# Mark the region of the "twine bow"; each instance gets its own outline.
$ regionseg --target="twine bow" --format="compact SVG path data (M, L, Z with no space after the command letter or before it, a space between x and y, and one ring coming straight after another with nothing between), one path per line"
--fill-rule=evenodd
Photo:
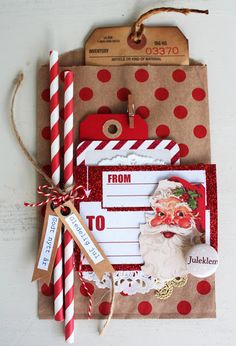
M37 189L37 194L38 194L46 198L42 201L37 203L30 203L26 202L23 204L27 207L40 207L45 205L49 203L49 202L53 203L54 208L55 207L59 207L57 206L62 205L69 200L73 202L77 200L82 200L84 199L86 195L84 186L80 185L78 185L74 186L69 192L68 190L64 191L55 187L46 184L44 185L40 185Z

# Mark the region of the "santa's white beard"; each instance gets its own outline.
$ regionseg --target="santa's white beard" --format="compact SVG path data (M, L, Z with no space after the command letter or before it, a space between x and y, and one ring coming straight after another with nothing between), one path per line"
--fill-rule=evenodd
M172 226L164 225L151 228L149 224L141 225L141 233L139 238L141 255L145 263L142 267L142 269L146 274L163 281L171 280L177 277L182 277L188 275L185 258L185 255L189 248L191 246L199 241L199 234L195 227L195 223L188 229L184 229L177 226ZM167 238L160 232L172 232L176 234L173 237Z

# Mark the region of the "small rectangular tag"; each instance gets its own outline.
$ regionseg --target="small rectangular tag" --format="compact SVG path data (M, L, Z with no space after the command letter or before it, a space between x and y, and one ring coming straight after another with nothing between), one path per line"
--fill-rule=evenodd
M42 279L45 283L49 284L51 278L56 252L57 246L62 224L59 218L50 207L50 203L48 203L46 208L44 221L38 253L36 259L32 280L33 281L40 279Z
M76 209L72 203L69 201L62 205L68 209L68 214L64 216L61 212L61 207L59 206L54 210L66 228L70 233L74 240L100 280L102 279L104 272L108 272L112 273L114 270L108 259L89 229Z
M88 65L144 65L189 65L189 56L188 41L187 39L178 27L171 26L165 27L154 27L144 26L143 33L139 42L134 42L130 35L131 33L131 27L116 27L98 28L94 30L86 42L85 47L85 64Z

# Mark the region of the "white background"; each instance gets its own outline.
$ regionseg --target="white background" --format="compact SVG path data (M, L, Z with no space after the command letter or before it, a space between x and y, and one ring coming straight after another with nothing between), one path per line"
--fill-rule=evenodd
M0 67L0 113L1 119L0 132L1 181L0 196L1 205L0 214L0 271L1 275L0 314L0 345L31 346L64 345L63 334L58 323L51 321L40 321L37 317L37 291L35 283L30 283L37 243L35 212L22 206L24 200L29 201L34 200L36 183L35 173L21 153L11 132L8 121L9 101L10 92L13 80L19 71L23 70L25 74L25 82L20 91L17 103L18 126L28 147L35 155L36 83L36 72L38 64L45 60L50 49L56 48L62 52L82 46L85 38L96 26L129 24L143 11L156 6L173 6L210 9L210 16L196 15L185 16L174 14L163 14L149 20L147 24L177 24L190 39L190 51L192 57L208 64L209 92L212 144L212 161L218 164L219 218L219 245L221 264L217 274L217 320L136 320L121 321L113 320L105 336L99 337L96 330L97 322L76 321L76 343L83 346L94 344L108 346L131 345L164 345L199 346L236 345L236 284L235 280L236 242L235 202L236 190L235 180L236 166L235 160L236 154L235 135L236 125L236 71L235 67L236 55L236 0L189 1L113 0L0 0Z

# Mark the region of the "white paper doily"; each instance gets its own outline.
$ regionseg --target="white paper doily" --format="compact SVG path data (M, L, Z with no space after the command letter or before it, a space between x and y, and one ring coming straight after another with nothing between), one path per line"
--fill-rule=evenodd
M160 289L165 286L165 282L160 282L153 278L144 274L142 271L117 271L113 274L115 285L115 292L122 292L129 295L133 295L137 293L141 293L143 294L148 292L153 289ZM109 273L105 273L103 277L102 281L99 280L94 272L89 271L82 273L84 279L90 281L94 281L94 282L98 288L111 288L111 279Z

